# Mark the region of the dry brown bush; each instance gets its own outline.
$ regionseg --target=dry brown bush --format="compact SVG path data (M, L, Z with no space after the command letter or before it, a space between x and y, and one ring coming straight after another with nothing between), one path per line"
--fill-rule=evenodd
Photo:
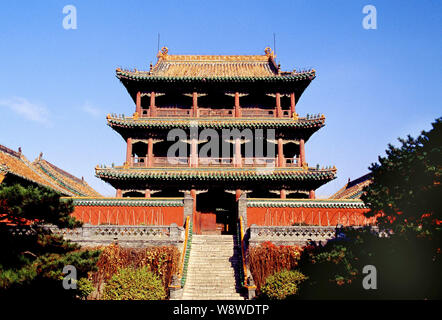
M258 290L264 285L267 277L277 272L284 270L292 270L297 266L300 255L301 248L297 246L277 246L270 242L266 242L254 247L250 247L248 251L247 257L251 272Z
M113 244L108 246L99 248L102 252L97 263L98 271L94 272L91 277L96 291L91 297L95 299L99 299L104 285L109 279L121 269L129 267L138 268L146 266L153 272L159 275L166 290L168 293L168 287L171 281L172 275L176 273L179 265L180 253L176 247L170 246L157 247L139 248L126 248Z

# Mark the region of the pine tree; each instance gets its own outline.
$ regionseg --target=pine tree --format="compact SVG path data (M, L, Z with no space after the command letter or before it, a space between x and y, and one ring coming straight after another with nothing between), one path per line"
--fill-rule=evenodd
M9 298L56 299L71 299L82 295L83 292L80 284L78 290L65 290L62 285L64 265L73 265L77 271L78 284L87 283L87 277L89 272L94 270L100 252L96 250L83 250L77 245L64 240L59 236L54 235L44 226L50 224L62 228L72 228L83 225L70 215L73 210L72 200L63 200L59 194L43 187L14 185L10 186L0 186L0 240L2 244L0 251L0 295ZM25 235L14 235L11 230L24 227L30 232Z

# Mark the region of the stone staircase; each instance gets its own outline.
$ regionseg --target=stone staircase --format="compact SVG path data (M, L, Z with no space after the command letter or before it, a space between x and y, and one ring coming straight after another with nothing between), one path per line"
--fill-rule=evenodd
M245 300L239 293L240 287L238 279L238 271L242 264L241 259L241 249L236 243L235 236L229 235L193 235L188 267L186 283L184 287L182 299L185 300Z

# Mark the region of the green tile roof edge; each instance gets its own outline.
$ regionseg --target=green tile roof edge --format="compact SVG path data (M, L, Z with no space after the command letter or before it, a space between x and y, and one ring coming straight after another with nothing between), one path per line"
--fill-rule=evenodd
M201 180L223 179L226 180L232 179L241 180L279 180L282 178L298 178L301 180L311 179L318 180L328 180L336 178L336 169L331 169L317 170L313 169L305 170L301 168L297 168L271 169L271 172L266 173L264 168L258 168L263 170L259 170L247 168L216 168L212 167L200 168L191 168L187 167L179 168L174 168L167 167L163 168L135 168L131 169L117 168L96 168L96 176L100 178L113 178L134 179L157 178L173 180L178 179L184 180L190 178L197 178Z
M184 128L193 127L228 128L233 127L256 128L288 127L295 128L308 128L321 127L325 125L325 118L311 119L296 121L292 119L277 119L267 118L263 119L249 118L242 118L237 120L229 118L219 119L221 118L209 118L205 119L197 118L173 118L169 117L161 118L144 118L134 119L130 117L128 118L112 118L112 117L108 119L108 126L138 127L145 128L149 127L162 128Z
M364 202L360 200L341 200L319 199L259 199L251 198L247 200L247 207L255 207L272 208L276 207L303 208L340 208L363 209L368 209Z
M66 184L65 182L58 178L49 171L51 170L49 170L39 162L38 165L42 170L42 171L55 181L55 183L57 183L61 185L64 188L79 196L83 196L84 194L81 192Z
M184 206L184 202L183 198L103 198L75 197L65 197L62 199L72 199L75 206L137 206L144 207L161 206L176 207L180 207Z
M120 70L116 72L117 79L138 80L156 82L173 82L177 81L186 82L227 82L231 81L236 82L258 82L262 81L267 82L290 82L304 80L313 80L316 76L314 71L297 74L280 76L282 75L268 76L160 76L144 74L136 74L133 72Z

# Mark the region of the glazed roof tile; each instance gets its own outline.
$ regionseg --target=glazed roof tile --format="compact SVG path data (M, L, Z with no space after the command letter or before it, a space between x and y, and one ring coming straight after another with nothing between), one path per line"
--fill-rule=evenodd
M0 145L0 172L3 174L11 174L33 183L39 185L49 188L64 195L71 196L101 196L86 184L81 182L81 180L58 168L46 161L40 158L32 163L22 154L4 146Z
M72 199L75 206L122 206L129 207L127 206L148 207L163 206L172 207L180 207L184 206L184 202L183 198L125 198L91 197L74 197L65 199Z
M281 72L275 62L275 56L270 48L266 48L265 55L168 55L168 48L164 48L159 53L157 62L150 71L127 70L117 69L116 71L118 79L139 80L147 81L152 80L199 80L239 80L243 81L266 80L277 80L294 81L307 79L312 80L315 76L315 70L303 72Z
M360 199L363 193L363 189L372 182L371 178L371 174L370 173L356 179L352 181L350 181L342 188L330 197L330 199Z
M103 179L136 179L142 180L147 179L176 180L191 180L195 179L199 180L236 181L261 181L284 180L307 181L311 180L326 181L333 180L336 176L336 168L323 169L305 168L232 168L213 168L209 167L191 168L178 168L174 167L160 168L130 168L120 167L104 168L96 167L96 176Z
M98 193L88 185L84 179L80 179L61 169L44 159L38 158L32 163L41 173L54 181L58 185L63 188L68 190L75 195L80 196L100 196L100 194Z
M324 115L310 118L299 118L295 120L291 118L149 118L120 117L108 115L107 118L108 125L112 127L137 128L162 128L166 129L173 128L187 128L197 126L203 128L280 128L284 127L291 128L320 128L325 125L325 119Z
M303 199L257 199L251 198L247 200L247 207L280 207L303 208L344 208L363 209L367 208L361 200L357 199Z
M55 184L49 179L40 174L24 156L20 153L10 149L4 146L0 145L0 163L3 167L3 171L7 173L7 174L11 174L31 182L57 191L67 195L73 195L63 188L61 188Z

